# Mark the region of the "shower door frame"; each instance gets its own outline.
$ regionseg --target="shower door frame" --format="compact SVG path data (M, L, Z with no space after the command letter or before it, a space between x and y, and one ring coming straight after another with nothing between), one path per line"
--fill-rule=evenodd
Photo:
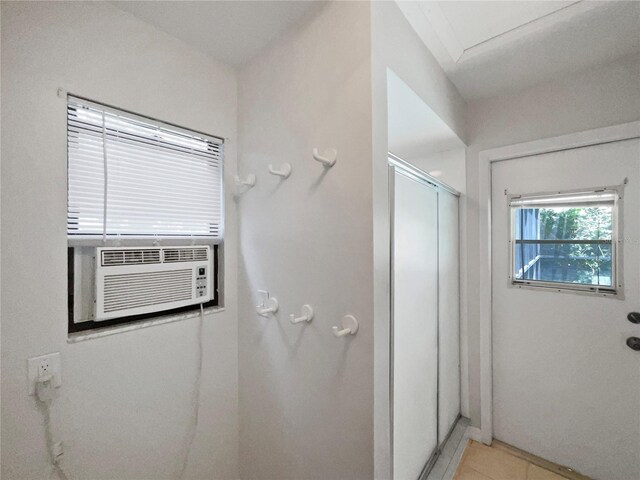
M390 258L389 282L390 288L389 316L390 320L389 339L389 407L390 441L390 463L392 480L402 480L392 478L395 472L394 465L395 461L394 454L394 367L394 312L395 308L394 289L394 281L395 273L394 269L395 229L395 179L396 171L400 170L403 174L427 186L435 188L438 195L437 210L439 215L439 199L440 189L459 198L460 192L441 182L422 170L388 151L389 210L390 218L389 230L390 236L390 248L389 252ZM460 417L460 413L441 443L439 439L439 423L440 407L439 403L440 363L440 342L439 321L440 307L438 298L436 325L437 357L436 372L436 447L425 464L417 480L425 480L442 452L442 447L448 440Z

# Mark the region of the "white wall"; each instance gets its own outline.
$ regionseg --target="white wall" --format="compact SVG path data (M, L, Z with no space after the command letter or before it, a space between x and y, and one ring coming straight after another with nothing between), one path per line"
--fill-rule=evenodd
M375 345L374 373L375 385L375 478L385 480L391 477L389 406L389 268L390 263L387 152L388 154L387 69L392 69L464 142L466 138L465 125L466 104L437 62L411 27L395 2L371 2L372 64L373 202ZM461 283L461 294L464 298L465 284ZM464 209L461 213L461 224L464 225ZM462 321L464 326L464 311L461 311ZM464 256L460 263L464 266Z
M467 151L468 225L467 237L468 241L468 319L470 410L472 425L480 426L479 298L479 254L477 239L478 235L478 155L481 150L623 123L640 119L640 55L626 56L614 62L540 84L519 93L470 103L468 113L469 147Z
M370 479L373 475L373 280L371 200L371 98L370 5L365 2L331 2L318 15L278 41L241 71L239 79L240 174L256 173L258 184L239 199L240 212L239 343L240 379L240 470L243 479ZM280 302L280 312L269 319L257 316L258 289L268 289ZM334 338L330 330L349 312L361 322L356 337ZM311 157L313 147L338 149L338 163L327 171ZM290 325L288 315L298 313L304 303L312 304L317 314L310 324ZM283 161L293 164L292 176L284 182L266 172L269 162L278 168Z
M439 117L418 94L417 94L390 69L387 69L387 107L388 129L388 143L389 151L403 159L408 159L465 146L448 124Z
M174 478L179 470L191 414L191 397L197 365L196 318L73 344L67 343L66 134L66 101L56 95L57 88L173 123L230 138L226 151L227 178L236 172L236 77L232 70L205 57L172 38L105 3L2 2L2 460L2 479L47 479L50 470L45 445L42 413L26 391L26 358L54 351L61 351L63 384L52 407L53 432L65 444L64 465L72 479L149 479ZM227 243L225 263L226 312L206 316L204 328L204 359L200 424L186 476L192 478L237 478L237 443L236 208L228 194L227 212Z
M452 187L462 193L466 192L466 147L427 154L415 157L411 157L404 159L435 177L440 181Z

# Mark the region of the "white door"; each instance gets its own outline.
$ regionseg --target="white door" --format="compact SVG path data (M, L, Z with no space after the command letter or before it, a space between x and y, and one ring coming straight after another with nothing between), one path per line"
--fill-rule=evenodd
M437 440L438 330L438 198L436 188L401 173L396 168L394 176L393 231L393 452L393 480L417 480L424 467L437 448Z
M495 438L560 464L567 465L590 477L611 480L634 480L640 478L640 353L626 346L627 337L640 337L640 326L627 321L628 312L640 311L640 141L635 139L494 163L492 171L493 408ZM622 184L626 177L628 181L623 190L620 242L621 270L624 298L562 291L539 287L519 288L510 285L509 275L511 270L508 194L521 194L585 189ZM567 271L592 257L555 259L540 254L547 263L541 264L543 269L557 268L546 279L564 278ZM603 244L603 259L607 259L608 249ZM611 272L603 272L605 282Z

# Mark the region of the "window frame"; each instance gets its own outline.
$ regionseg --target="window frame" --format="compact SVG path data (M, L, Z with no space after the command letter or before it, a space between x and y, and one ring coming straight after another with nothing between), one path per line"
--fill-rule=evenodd
M145 115L67 92L65 98L65 105L67 146L66 150L67 166L66 188L67 196L67 216L69 203L69 154L68 137L69 133L68 118L68 108L70 103L76 102L92 108L101 109L116 116L124 114L131 120L152 125L192 136L198 136L203 139L220 145L223 150L221 155L220 170L221 182L220 189L220 237L205 235L158 235L136 234L119 235L107 234L105 239L101 234L69 234L67 228L67 237L68 245L73 247L126 246L150 246L157 242L179 246L192 244L196 242L213 246L224 244L225 216L225 156L226 138L206 133L161 120L154 117Z
M220 187L220 225L221 231L219 237L196 235L185 236L149 235L109 235L105 238L98 235L70 235L66 228L67 248L67 270L68 336L90 330L99 330L158 320L199 310L203 305L204 309L224 309L224 264L226 213L225 164L225 155L223 150L220 165L221 182ZM76 248L84 247L93 249L104 246L149 246L162 245L189 246L196 243L210 245L213 258L213 298L206 303L165 310L146 314L120 317L104 321L95 321L90 318L76 322L74 318L74 297L76 293L75 284L74 252ZM73 100L118 114L124 114L134 120L152 124L190 135L196 135L219 144L224 149L227 138L210 134L164 121L67 92L65 99L65 135L68 139L68 104ZM65 154L67 158L67 175L66 180L67 208L65 219L68 214L69 190L69 155L67 146Z
M508 285L512 288L526 288L538 290L602 296L624 299L623 268L622 256L623 252L622 246L623 218L624 184L620 185L592 188L520 194L507 194L508 236L508 252L509 260ZM610 193L614 194L614 203L612 209L612 223L611 246L612 265L611 286L604 286L575 283L517 279L515 274L516 258L516 211L518 207L512 205L513 200L541 197L551 198L555 196L559 197L558 203L563 203L561 197L569 195L590 194L601 194Z

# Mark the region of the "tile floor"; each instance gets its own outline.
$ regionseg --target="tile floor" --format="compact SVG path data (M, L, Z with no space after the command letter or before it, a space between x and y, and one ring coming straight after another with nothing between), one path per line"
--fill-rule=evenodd
M461 459L453 480L566 480L561 476L501 450L469 440Z

